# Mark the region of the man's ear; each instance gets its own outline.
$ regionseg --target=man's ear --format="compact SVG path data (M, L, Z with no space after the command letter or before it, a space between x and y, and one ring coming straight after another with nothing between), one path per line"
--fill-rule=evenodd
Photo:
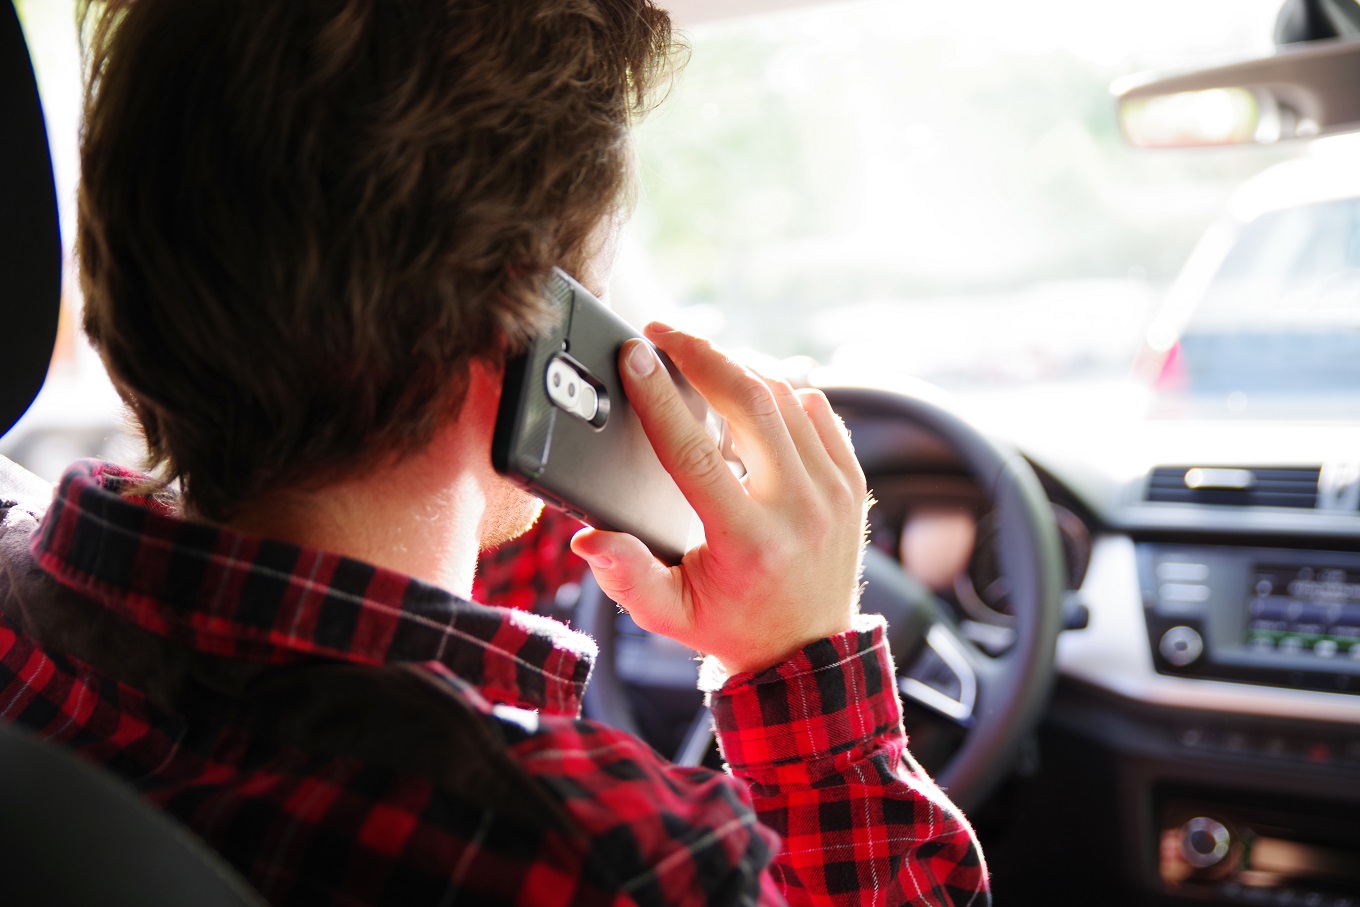
M498 357L477 356L469 360L464 377L464 392L456 407L450 407L435 431L433 445L441 462L462 462L461 457L463 453L479 461L489 459L499 407L504 369L503 360Z

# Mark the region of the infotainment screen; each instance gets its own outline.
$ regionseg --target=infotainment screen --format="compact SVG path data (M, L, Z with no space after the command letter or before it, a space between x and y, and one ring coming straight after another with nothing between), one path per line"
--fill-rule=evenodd
M1311 656L1321 659L1343 659L1360 662L1360 569L1318 566L1305 566L1258 563L1253 566L1249 595L1244 641L1252 652Z

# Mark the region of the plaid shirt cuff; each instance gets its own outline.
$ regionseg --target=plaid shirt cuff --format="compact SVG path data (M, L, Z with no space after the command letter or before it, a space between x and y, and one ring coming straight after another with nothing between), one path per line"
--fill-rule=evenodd
M810 644L788 660L763 671L732 676L710 695L710 705L723 754L734 774L754 784L807 785L844 770L849 763L886 744L897 750L906 748L893 666L885 638L886 624L880 615L859 615L852 630ZM722 678L716 665L706 665L704 686L711 691Z

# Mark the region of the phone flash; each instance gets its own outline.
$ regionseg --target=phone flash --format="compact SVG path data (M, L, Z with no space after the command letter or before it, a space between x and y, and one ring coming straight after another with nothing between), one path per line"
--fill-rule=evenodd
M554 358L548 365L546 373L546 387L549 398L560 408L585 421L594 424L600 414L599 395L595 388L562 358Z

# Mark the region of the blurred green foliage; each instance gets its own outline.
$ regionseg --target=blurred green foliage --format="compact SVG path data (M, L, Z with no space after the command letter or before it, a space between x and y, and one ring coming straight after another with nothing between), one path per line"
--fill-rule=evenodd
M824 353L802 328L816 310L874 299L909 299L940 294L997 293L1051 280L1129 277L1163 285L1171 279L1199 235L1240 181L1297 151L1248 148L1153 153L1128 148L1121 137L1108 84L1128 71L1128 62L1098 63L1062 48L1033 52L981 44L970 35L939 29L874 28L873 14L851 6L835 19L787 17L782 26L720 27L701 32L676 90L638 130L643 199L634 222L664 285L682 303L720 306L730 326L729 342L755 343L778 354Z

